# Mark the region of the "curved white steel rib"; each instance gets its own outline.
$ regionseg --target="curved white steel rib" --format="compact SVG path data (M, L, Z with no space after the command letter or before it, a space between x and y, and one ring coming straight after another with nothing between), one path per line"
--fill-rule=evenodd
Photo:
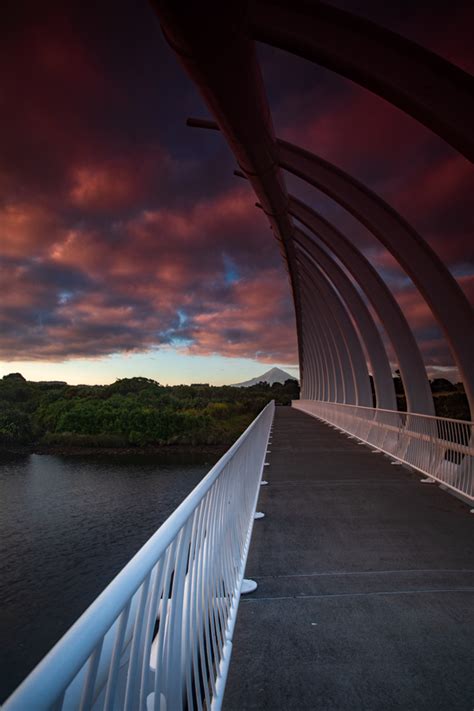
M320 1L296 0L257 0L249 4L249 24L253 37L319 64L345 76L384 98L430 128L474 162L474 139L472 129L474 122L474 80L472 76L435 53L365 18Z
M345 362L343 374L347 374L346 386L347 402L352 402L367 406L372 406L372 397L369 376L365 356L361 343L342 299L332 284L313 261L307 257L305 252L297 247L297 262L301 277L301 269L305 269L316 291L313 301L317 299L318 294L332 317L335 328L340 334L340 344L347 355Z
M300 274L300 286L303 309L304 323L311 323L310 333L305 332L303 336L303 351L307 357L307 344L310 338L314 347L320 349L325 362L328 400L341 403L348 402L350 397L354 397L354 386L352 374L345 344L342 339L340 331L329 314L327 306L323 301L317 288L307 274ZM309 379L305 376L305 382Z
M373 192L344 172L317 156L287 142L278 140L281 167L313 185L331 197L364 224L394 257L421 293L445 335L462 378L472 412L474 408L474 320L472 307L456 280L430 247L401 216ZM416 411L431 414L421 408L416 406Z
M350 280L330 255L318 242L316 235L311 238L300 230L295 228L295 240L306 252L310 259L314 260L325 272L340 294L346 307L350 310L353 320L357 326L362 341L366 347L373 375L377 406L387 409L396 409L396 397L390 365L379 331L365 303Z
M365 256L337 229L314 210L291 195L289 207L290 213L301 222L324 243L327 248L339 259L357 282L378 315L392 344L398 362L407 399L408 410L430 414L434 414L433 400L423 360L414 336L399 305L386 284Z

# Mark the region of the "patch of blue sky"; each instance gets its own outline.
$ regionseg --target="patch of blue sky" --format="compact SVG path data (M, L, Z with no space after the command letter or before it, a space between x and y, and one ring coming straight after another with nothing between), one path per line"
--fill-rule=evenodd
M178 326L181 327L185 325L188 320L188 317L185 311L181 309L177 309L178 321Z
M468 262L462 262L458 263L451 268L453 275L458 278L474 275L474 261Z
M63 290L59 292L58 297L58 303L62 305L68 303L71 299L73 296L73 292L67 290Z
M225 253L224 252L222 256L224 267L224 277L226 284L232 284L240 279L240 274L234 260Z
M172 337L171 340L171 344L173 347L180 348L184 348L189 346L192 345L193 341L192 339L180 337Z

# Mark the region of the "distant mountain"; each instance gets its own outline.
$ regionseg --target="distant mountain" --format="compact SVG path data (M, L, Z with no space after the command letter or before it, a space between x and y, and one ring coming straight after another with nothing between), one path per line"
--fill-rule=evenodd
M271 385L274 383L279 383L283 384L288 379L296 380L298 379L279 368L274 367L261 375L250 380L235 384L231 387L250 387L261 382L265 382Z

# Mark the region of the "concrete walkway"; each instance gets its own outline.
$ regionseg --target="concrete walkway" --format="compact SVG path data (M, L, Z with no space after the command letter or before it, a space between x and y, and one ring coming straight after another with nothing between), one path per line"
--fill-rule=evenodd
M269 710L274 711L327 710L474 710L474 517L467 506L434 485L422 485L419 476L400 466L391 466L390 460L299 411L278 407L265 477L270 485L262 488L258 508L267 515L255 523L246 576L258 581L258 591L241 599L223 711Z

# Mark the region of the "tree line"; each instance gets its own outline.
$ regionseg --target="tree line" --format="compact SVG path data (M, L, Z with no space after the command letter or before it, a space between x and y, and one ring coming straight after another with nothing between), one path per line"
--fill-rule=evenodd
M227 386L217 387L205 384L164 386L151 379L140 377L121 379L110 385L84 385L72 386L59 382L30 382L17 372L0 379L0 444L5 447L30 445L116 448L136 446L187 445L227 445L233 442L268 402L273 399L279 404L288 405L300 396L297 380L288 380L283 384L269 385L263 382L248 388Z
M211 386L204 384L165 386L151 379L140 377L121 379L110 385L83 385L73 386L60 382L30 382L17 372L0 378L0 446L4 448L31 446L54 447L126 448L171 445L203 446L230 445L271 399L278 404L287 405L299 397L298 381L290 379L283 384L269 385L263 382L251 387ZM431 382L437 416L469 420L470 412L462 384L455 385L444 379L436 379ZM400 377L394 377L399 411L406 409L406 401Z

